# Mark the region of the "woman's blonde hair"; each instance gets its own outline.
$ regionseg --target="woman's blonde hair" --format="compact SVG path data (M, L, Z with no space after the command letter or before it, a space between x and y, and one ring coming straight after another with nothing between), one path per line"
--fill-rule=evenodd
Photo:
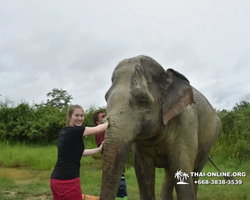
M70 120L70 119L73 114L75 109L82 109L83 110L83 114L84 112L83 108L79 105L74 105L70 107L68 111L67 118L66 126L67 125L68 127Z

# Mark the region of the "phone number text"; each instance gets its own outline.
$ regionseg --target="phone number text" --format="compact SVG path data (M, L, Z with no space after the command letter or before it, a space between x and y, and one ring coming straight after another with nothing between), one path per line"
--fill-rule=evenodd
M241 180L197 180L199 181L194 181L194 184L205 185L210 185L208 184L215 185L242 185L243 183L243 181Z

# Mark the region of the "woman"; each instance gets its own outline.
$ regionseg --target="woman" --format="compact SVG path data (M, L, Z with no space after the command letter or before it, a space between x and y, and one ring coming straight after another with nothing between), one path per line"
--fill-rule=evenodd
M58 155L56 164L51 176L50 182L53 198L55 200L82 200L82 195L79 177L80 173L80 160L82 156L90 156L98 153L102 151L102 144L100 147L93 149L85 149L83 141L82 136L93 135L100 133L106 130L108 126L108 121L104 120L103 124L101 124L95 127L88 127L82 126L84 119L84 112L82 107L78 105L73 105L69 110L67 118L67 126L62 129L59 134L57 147L58 149Z

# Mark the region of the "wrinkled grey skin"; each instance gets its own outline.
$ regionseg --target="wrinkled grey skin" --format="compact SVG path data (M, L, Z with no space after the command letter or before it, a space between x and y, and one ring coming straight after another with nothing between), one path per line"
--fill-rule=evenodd
M194 178L190 176L187 181L190 185L177 185L178 180L174 176L178 169L190 174L189 172L201 172L207 160L210 150L213 146L219 134L220 128L220 121L216 113L208 101L201 93L191 86L186 77L179 73L171 69L165 70L155 61L151 58L144 56L140 56L133 58L124 60L118 64L113 73L112 78L112 85L106 94L107 110L110 124L107 130L105 138L103 160L103 170L100 200L113 200L116 196L121 176L131 145L133 149L134 166L139 186L141 200L155 200L155 168L164 168L165 172L160 196L160 200L173 199L173 188L175 187L177 193L178 199L192 200L197 198L197 185L193 184Z

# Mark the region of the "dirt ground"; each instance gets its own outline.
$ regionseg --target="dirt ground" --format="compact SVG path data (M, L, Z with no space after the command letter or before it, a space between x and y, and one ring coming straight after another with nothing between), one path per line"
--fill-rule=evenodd
M50 174L51 172L47 170L45 171L40 171L23 168L0 168L0 177L5 177L12 180L15 183L21 187L14 188L10 190L3 191L5 196L11 199L13 196L13 198L17 197L21 194L22 194L21 188L23 188L22 186L28 185L29 184L42 182L45 183L49 180ZM47 200L51 199L51 195L47 195L48 192L45 193L47 194L43 194L25 198L25 200ZM16 198L19 199L23 199L21 198Z

